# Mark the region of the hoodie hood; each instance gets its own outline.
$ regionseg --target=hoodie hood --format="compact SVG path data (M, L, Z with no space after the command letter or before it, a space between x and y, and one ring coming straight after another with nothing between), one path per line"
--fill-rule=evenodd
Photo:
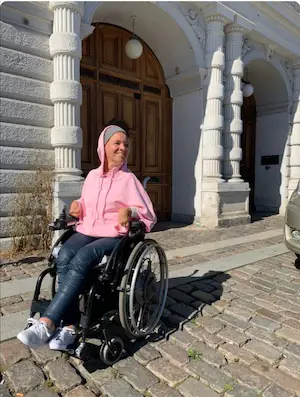
M105 137L108 133L110 139L114 134L118 132L122 132L126 135L128 136L128 135L124 129L115 125L111 125L107 127L101 132L101 133L98 140L98 144L97 151L100 162L100 166L99 166L98 170L101 176L104 174L105 152L105 145L104 140L105 142ZM128 171L127 162L127 156L126 158L120 167L116 167L112 170L119 171L117 170L121 169L124 171Z

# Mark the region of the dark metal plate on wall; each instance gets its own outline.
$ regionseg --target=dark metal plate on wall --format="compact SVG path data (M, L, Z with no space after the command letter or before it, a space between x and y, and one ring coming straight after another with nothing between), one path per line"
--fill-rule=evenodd
M278 165L279 163L279 155L269 155L265 156L261 156L261 165Z

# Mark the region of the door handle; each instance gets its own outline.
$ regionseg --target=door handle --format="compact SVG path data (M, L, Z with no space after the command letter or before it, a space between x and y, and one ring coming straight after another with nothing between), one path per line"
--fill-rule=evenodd
M157 177L153 176L152 177L148 176L143 179L143 185L145 190L148 182L155 183L159 183L160 181L161 180Z

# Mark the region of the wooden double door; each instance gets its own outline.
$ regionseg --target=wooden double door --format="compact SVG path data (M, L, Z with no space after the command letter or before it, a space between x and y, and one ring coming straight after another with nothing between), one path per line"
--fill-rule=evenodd
M172 161L171 157L172 139L172 113L171 102L161 66L151 50L143 42L143 54L138 60L130 60L125 53L125 44L132 37L131 33L113 25L101 24L95 24L95 29L92 35L83 41L83 57L81 63L81 80L83 91L83 101L81 109L81 124L83 132L82 162L81 166L85 175L100 164L97 155L97 143L99 135L104 127L113 118L122 119L126 121L129 127L131 145L128 163L130 169L138 178L142 182L145 177L156 177L157 182L147 185L147 190L153 203L159 220L168 220L171 213L171 175Z
M241 145L242 149L243 157L240 164L240 170L241 176L244 181L249 183L250 190L249 203L249 209L250 213L254 213L255 211L254 193L255 185L255 152L256 130L256 104L255 99L253 94L249 97L244 99L242 110L243 132L241 136Z

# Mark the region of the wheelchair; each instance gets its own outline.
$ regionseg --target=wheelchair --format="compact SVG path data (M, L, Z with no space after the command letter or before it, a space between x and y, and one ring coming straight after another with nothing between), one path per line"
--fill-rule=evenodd
M134 341L152 334L158 325L166 302L168 287L168 268L166 256L164 250L155 240L146 238L145 227L143 223L138 220L131 220L128 233L121 238L110 255L103 258L101 262L92 268L80 298L80 323L77 344L69 349L68 353L85 361L88 339L97 340L97 353L104 364L110 366L119 360L123 353L126 342ZM56 261L60 249L75 231L76 219L67 217L65 207L59 217L49 225L51 231L64 231L54 244L48 258L48 267L38 277L30 310L30 318L38 314L42 316L51 300L40 297L42 284L46 275L50 275L51 298L56 294L57 282Z

